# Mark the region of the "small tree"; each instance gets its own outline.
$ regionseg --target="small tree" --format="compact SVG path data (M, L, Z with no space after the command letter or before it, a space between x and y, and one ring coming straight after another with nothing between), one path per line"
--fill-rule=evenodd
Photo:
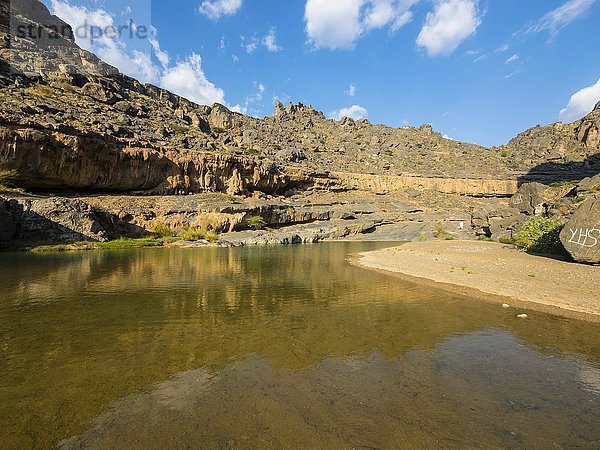
M263 217L259 216L250 216L246 221L247 226L255 230L257 230L264 229L266 225L266 222Z
M521 250L529 252L551 254L564 254L565 250L560 240L560 234L565 225L559 220L553 220L543 217L533 217L525 222L513 236L513 244Z

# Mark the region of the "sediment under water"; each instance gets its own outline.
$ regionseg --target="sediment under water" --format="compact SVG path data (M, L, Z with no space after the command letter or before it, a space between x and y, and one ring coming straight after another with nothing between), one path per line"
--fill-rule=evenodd
M158 448L163 447L228 448L286 447L503 448L600 447L600 326L528 311L529 320L516 319L517 311L432 289L352 266L344 260L349 253L378 248L383 244L330 243L310 246L227 249L157 249L49 254L0 254L0 448Z

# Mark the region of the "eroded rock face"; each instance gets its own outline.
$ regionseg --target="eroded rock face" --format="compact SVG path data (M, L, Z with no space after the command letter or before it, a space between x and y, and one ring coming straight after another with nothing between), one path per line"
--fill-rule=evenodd
M590 114L580 121L574 131L577 137L578 141L582 142L586 147L596 148L600 147L600 102L598 102L591 114Z
M119 141L90 136L80 136L57 133L51 134L32 129L18 130L0 128L0 169L17 171L20 175L22 186L30 188L64 188L113 191L142 191L159 194L179 194L203 192L223 192L233 195L258 190L269 193L285 189L291 183L304 181L303 175L299 172L292 174L280 172L278 168L272 164L235 155L185 150L181 151L123 147Z
M230 129L239 124L239 121L236 120L235 114L224 106L220 104L214 104L210 113L209 118L209 123L211 127L220 130L226 130Z
M592 174L597 172L600 167L599 155L600 149L600 102L592 112L575 123L565 124L560 122L545 126L537 126L520 134L511 141L506 148L508 153L516 159L527 164L538 163L534 171L545 172L560 171L565 169L564 165L575 165L579 172L587 171ZM578 166L573 163L580 163Z
M573 188L569 186L553 188L543 184L534 182L525 184L520 187L515 195L511 198L510 203L511 206L518 209L522 213L528 215L536 215L545 214L550 203L563 197Z
M600 195L595 195L584 202L575 213L569 221L561 233L560 238L565 248L576 261L584 263L592 263L596 264L600 263Z
M7 199L0 196L0 241L18 240L23 242L50 243L85 241L105 241L115 236L116 218L105 211L94 207L80 200L61 197L51 198L19 198Z

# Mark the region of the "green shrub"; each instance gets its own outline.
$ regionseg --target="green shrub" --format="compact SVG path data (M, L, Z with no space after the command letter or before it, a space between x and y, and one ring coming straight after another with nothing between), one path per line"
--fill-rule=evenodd
M176 134L180 135L184 135L188 133L190 129L188 126L181 125L176 123L174 123L170 125L170 127Z
M174 233L173 232L171 228L168 224L160 223L159 222L151 231L152 233L158 237L164 238L168 237L172 237Z
M437 239L445 239L450 235L444 228L441 223L436 223L435 226L435 231L433 232L433 236Z
M218 241L218 234L211 230L209 230L205 227L189 227L181 231L179 237L185 241L193 241L206 240L210 242L214 242Z
M550 183L549 186L554 188L558 188L568 186L573 186L577 185L578 181L574 180L560 180L562 181L558 181Z
M24 87L23 92L31 96L43 98L53 98L56 96L56 92L50 87L46 85L36 84L25 88Z
M503 151L501 154L501 156L505 158L509 156L509 153L507 151Z
M159 240L152 238L141 238L137 239L127 238L121 238L112 241L104 242L99 242L94 244L100 249L111 250L129 249L133 249L149 247L158 247L163 246L163 242Z
M533 217L525 222L517 232L513 235L513 244L521 250L529 252L551 254L564 254L565 252L559 237L560 233L565 225L562 222L542 217Z
M68 244L48 245L39 246L31 248L30 251L37 253L52 252L62 252L82 250L122 250L143 248L150 247L159 247L164 245L163 240L152 238L140 238L136 239L128 238L120 238L116 240L104 242L94 242L86 241L76 242Z
M246 220L246 225L251 228L255 230L257 230L264 229L266 225L266 221L260 216L252 216L247 219Z

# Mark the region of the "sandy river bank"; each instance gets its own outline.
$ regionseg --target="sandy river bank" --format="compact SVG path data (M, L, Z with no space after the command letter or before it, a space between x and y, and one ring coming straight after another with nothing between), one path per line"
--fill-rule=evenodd
M349 260L359 266L434 285L443 289L456 291L491 302L508 303L514 308L529 309L596 322L600 322L600 267L584 265L523 253L503 244L475 241L437 241L433 242L408 243L399 247L357 254Z

